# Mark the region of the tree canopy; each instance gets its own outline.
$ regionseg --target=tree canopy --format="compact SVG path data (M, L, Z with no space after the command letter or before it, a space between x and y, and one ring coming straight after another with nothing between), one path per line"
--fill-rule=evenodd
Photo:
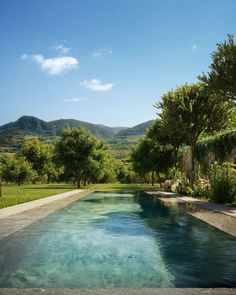
M228 35L228 39L222 43L217 43L217 50L212 53L212 62L209 67L210 71L206 74L199 76L200 81L204 82L209 88L213 93L216 93L221 96L221 98L231 99L236 101L236 44L232 35Z
M203 84L193 84L191 85L185 84L163 95L161 102L157 103L156 105L161 111L159 115L163 123L162 123L165 128L166 133L169 134L170 141L175 140L177 144L183 143L191 146L192 154L192 171L194 168L194 153L197 141L199 137L203 132L208 133L221 129L226 125L227 120L231 113L231 108L230 103L221 101L218 96L210 94L205 88Z

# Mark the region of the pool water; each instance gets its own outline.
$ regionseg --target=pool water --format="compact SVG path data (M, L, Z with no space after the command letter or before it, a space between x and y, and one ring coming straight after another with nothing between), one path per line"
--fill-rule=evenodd
M188 214L185 206L181 204L164 205L156 198L140 192L96 192L38 221L10 236L0 240L0 287L8 287L31 288L35 287L50 288L56 287L81 288L106 288L117 287L121 288L164 287L221 287L236 286L236 239L197 219Z

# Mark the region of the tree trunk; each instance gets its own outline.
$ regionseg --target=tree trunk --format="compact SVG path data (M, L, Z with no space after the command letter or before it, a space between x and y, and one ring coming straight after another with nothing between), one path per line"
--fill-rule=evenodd
M190 147L191 155L190 153L191 159L191 167L190 171L193 172L194 172L195 168L195 157L194 159L195 155L195 149L196 145L194 142L193 145L192 143Z
M151 174L152 182L152 186L154 186L154 171L152 171L152 176Z
M2 196L2 178L0 174L0 199Z
M159 172L157 172L157 175L160 186L160 188L162 184L161 183L161 178Z
M77 178L77 187L78 189L81 188L81 174L79 169L77 172L76 180Z
M173 164L176 169L177 166L177 156L179 148L180 147L174 147L173 156Z

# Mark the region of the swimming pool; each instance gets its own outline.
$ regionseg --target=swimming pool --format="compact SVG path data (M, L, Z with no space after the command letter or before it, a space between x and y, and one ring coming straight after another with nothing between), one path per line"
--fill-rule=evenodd
M88 196L67 206L28 226L14 234L0 240L0 287L39 288L58 288L62 287L75 288L104 288L117 287L121 288L166 287L221 287L236 286L236 239L193 217L187 213L186 206L181 204L164 205L156 198L141 192L94 192Z

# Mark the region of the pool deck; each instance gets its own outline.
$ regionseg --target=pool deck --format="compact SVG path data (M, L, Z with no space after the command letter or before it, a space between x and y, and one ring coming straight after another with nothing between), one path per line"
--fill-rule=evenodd
M71 191L48 197L25 203L0 209L0 239L8 236L23 228L40 219L68 205L73 202L78 200L84 197L92 192L91 190L75 190Z
M0 295L29 295L33 294L46 295L195 295L202 294L207 295L205 294L222 295L231 295L236 294L236 289L232 288L203 288L152 288L130 289L124 289L120 288L112 289L63 289L65 288L57 289L18 289L14 288L8 289L9 288L4 289L0 289Z
M161 191L146 191L147 194L158 197L161 202L169 204L184 203L196 206L199 210L194 210L193 208L189 208L188 213L193 216L221 230L229 234L234 237L236 237L236 207L232 207L220 204L211 203L206 201L203 201L195 198L184 196L179 195L181 194L171 192Z

